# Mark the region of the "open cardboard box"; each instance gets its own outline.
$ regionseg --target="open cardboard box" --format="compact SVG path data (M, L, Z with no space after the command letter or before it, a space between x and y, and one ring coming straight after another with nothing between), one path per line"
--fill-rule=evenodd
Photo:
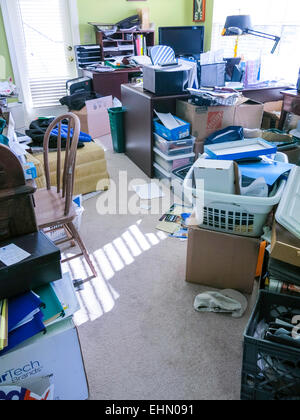
M199 153L203 154L205 139L215 132L230 126L241 126L250 129L256 129L261 127L264 109L263 104L242 97L236 106L216 106L212 107L198 106L191 103L189 101L177 100L177 106L176 115L191 124L191 134L196 138L195 149L196 157L198 157Z
M295 266L300 267L300 240L276 222L274 222L272 235L271 250L270 254L272 258L276 259Z
M79 117L81 125L81 132L88 134L94 139L110 134L111 130L108 109L113 106L113 100L112 96L109 96L87 101L86 102L86 106L79 111L70 111Z

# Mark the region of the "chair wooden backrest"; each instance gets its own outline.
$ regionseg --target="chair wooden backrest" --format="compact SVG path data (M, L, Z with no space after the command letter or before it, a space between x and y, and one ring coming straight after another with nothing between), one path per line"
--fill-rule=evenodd
M65 216L69 215L70 207L72 202L73 196L74 181L77 150L80 132L80 120L75 114L67 113L55 119L49 126L45 134L43 147L44 149L44 167L47 190L51 190L50 172L49 165L49 143L52 131L58 127L57 142L57 168L56 173L57 193L62 195L62 199L65 199ZM67 133L65 155L63 173L61 173L61 168L62 158L61 154L62 150L62 124L64 120L66 121L68 126Z

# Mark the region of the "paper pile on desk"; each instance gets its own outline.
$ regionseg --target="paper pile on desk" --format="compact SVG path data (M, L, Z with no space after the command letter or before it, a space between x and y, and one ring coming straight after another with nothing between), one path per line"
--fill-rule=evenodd
M214 104L218 105L227 106L234 106L237 104L241 94L231 89L203 89L205 88L198 89L188 88L188 90L192 95L200 97L203 99L212 101L212 105Z

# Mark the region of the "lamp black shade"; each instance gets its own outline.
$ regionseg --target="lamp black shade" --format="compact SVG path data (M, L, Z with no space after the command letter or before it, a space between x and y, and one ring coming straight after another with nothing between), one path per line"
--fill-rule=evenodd
M249 15L236 15L232 16L228 16L226 20L225 27L226 32L223 34L226 36L241 35L247 33L247 30L252 29L252 25L251 18Z

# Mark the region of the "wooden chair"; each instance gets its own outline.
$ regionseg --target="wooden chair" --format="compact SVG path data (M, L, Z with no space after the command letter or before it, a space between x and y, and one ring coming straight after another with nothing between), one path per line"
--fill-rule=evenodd
M51 228L55 230L63 228L67 235L67 239L56 242L57 245L67 242L72 242L74 247L74 240L79 246L81 253L61 261L64 263L79 257L84 256L93 274L93 277L97 277L97 272L92 262L85 246L73 222L76 216L76 208L73 202L73 194L75 170L76 159L80 130L80 121L78 117L70 112L54 120L47 129L44 139L44 168L47 188L38 190L35 195L36 211L37 222L40 230ZM57 187L51 187L49 164L48 153L49 155L49 142L51 133L58 125L57 156L57 166L56 177ZM62 173L62 159L61 155L62 145L62 123L64 119L68 122L68 132L66 142L65 159Z

